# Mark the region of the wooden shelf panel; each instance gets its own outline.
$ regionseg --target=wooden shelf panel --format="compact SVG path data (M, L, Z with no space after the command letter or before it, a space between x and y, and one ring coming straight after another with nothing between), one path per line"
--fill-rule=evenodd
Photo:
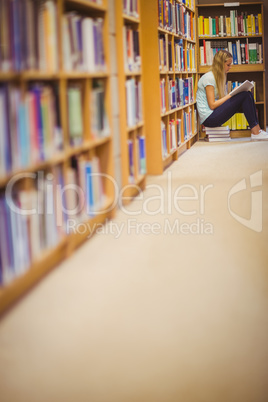
M230 75L232 73L251 72L263 72L265 71L265 67L264 64L244 64L242 65L232 65L230 71L229 70ZM211 69L211 66L200 66L199 69L199 73L202 74L206 73L207 72Z
M4 177L0 178L0 188L1 188L5 187L11 178L17 175L22 175L25 173L32 172L36 172L40 170L45 170L51 168L51 167L64 162L67 158L67 155L64 153L59 153L59 154L48 160L44 161L40 161L40 162L30 166L22 168L19 168L9 173Z
M123 14L123 18L125 21L126 22L130 23L139 24L140 22L140 18L138 17L134 17L127 14Z
M106 11L107 9L104 4L101 5L89 0L65 0L65 4L69 4L73 6L78 6L89 9L89 10Z
M64 71L54 72L34 70L35 71L27 70L20 72L6 72L0 71L0 81L21 80L26 80L24 81L33 80L48 80L71 79L77 79L100 78L107 78L109 75L109 71L97 72L99 71L93 72L73 71L67 72L69 71Z
M262 38L262 35L253 35L247 36L242 35L238 36L201 36L197 39L202 40L224 40L241 39L247 39L247 38L251 39L258 38Z
M225 7L223 6L227 3L216 3L212 4L196 4L196 8L200 8L215 7ZM239 7L248 6L252 6L252 3L244 2L239 2ZM228 9L226 10L238 7L236 6L229 6L224 8ZM261 5L264 3L262 2L254 2L254 5Z
M169 110L163 113L161 113L161 117L164 117L169 115L173 113L184 109L188 107L192 106L196 104L196 101L182 106L180 106L180 107Z
M128 77L138 77L142 75L142 71L125 71L125 76Z
M179 35L175 33L161 27L158 27L158 32L160 33L167 34L173 36L178 39L183 39L181 40L187 41L191 43L194 43L195 45L196 41L195 40L182 36L184 35Z
M134 126L130 127L128 127L126 128L127 132L130 132L138 129L139 128L143 127L144 126L144 122L142 122L144 121L140 122Z

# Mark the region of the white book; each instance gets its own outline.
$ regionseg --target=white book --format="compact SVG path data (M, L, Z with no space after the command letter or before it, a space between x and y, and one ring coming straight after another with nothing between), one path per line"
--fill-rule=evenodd
M94 22L92 18L88 17L87 17L83 19L82 20L82 33L83 51L84 67L85 71L90 72L94 72L96 69L94 58L94 38L93 29L94 31L93 24Z
M251 82L247 80L245 80L242 84L235 88L230 92L230 95L233 96L239 93L244 91L248 91L254 87L254 86L253 82Z

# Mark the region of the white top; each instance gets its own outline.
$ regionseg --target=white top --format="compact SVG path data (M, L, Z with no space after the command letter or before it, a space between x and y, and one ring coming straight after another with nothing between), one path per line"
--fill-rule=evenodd
M213 110L209 107L206 94L206 90L205 89L207 85L212 85L214 88L215 100L219 99L218 98L218 93L216 87L216 82L213 74L211 70L202 76L198 82L198 88L196 96L198 113L199 113L200 121L201 124L212 114Z

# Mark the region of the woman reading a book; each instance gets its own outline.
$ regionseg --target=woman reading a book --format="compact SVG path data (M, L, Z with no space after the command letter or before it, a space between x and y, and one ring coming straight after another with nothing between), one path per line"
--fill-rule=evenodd
M251 130L251 138L254 140L259 140L268 139L268 133L262 130L259 125L253 94L249 91L244 91L234 95L226 94L226 76L231 67L232 61L232 54L225 50L220 50L214 56L211 70L202 76L198 82L197 99L197 107L200 118L200 123L207 127L216 127L220 126L230 119L236 112L243 112L245 115Z

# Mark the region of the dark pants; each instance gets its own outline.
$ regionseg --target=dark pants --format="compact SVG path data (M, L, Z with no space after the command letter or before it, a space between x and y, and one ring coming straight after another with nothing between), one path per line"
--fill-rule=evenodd
M203 125L207 127L215 127L220 126L232 117L235 113L240 112L244 113L251 129L258 124L259 124L256 111L256 108L253 95L250 91L244 91L232 97L225 102L214 110L212 114L203 122Z

